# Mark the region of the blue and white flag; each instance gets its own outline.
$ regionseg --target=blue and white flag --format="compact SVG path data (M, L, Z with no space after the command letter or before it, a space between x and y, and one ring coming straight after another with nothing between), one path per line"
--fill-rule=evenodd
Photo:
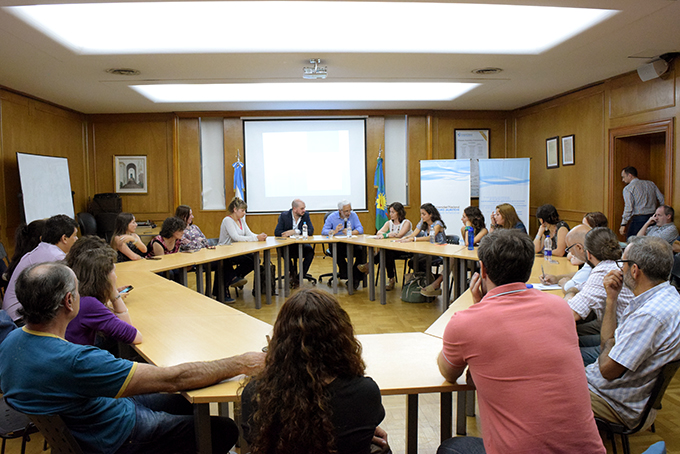
M244 200L244 191L245 191L243 178L242 173L243 164L239 159L233 164L234 172L233 183L233 187L235 194L235 196L243 200Z
M377 163L374 179L374 186L377 190L375 204L376 208L375 221L376 229L380 230L388 219L387 214L387 210L385 186L383 167L383 158L379 157Z

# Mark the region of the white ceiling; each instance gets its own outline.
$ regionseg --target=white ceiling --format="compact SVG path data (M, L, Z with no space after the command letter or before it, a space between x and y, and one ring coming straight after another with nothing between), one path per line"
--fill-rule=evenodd
M589 30L539 55L410 54L310 53L113 55L78 55L58 44L6 12L0 9L0 85L85 113L171 112L176 111L361 109L511 110L591 83L634 70L652 57L668 52L680 51L680 1L670 0L524 0L507 0L487 3L537 5L616 9L622 12ZM343 82L362 81L415 81L482 82L481 86L452 101L422 102L313 102L253 103L153 103L131 89L127 85L149 82L175 83L226 82L301 82L302 66L309 66L309 58L321 58L329 73L327 81ZM109 75L105 69L121 67L141 70L141 75L130 77ZM504 70L497 76L475 76L471 70L484 67L498 67ZM324 18L310 18L310 40L324 29ZM37 3L29 0L0 0L0 6ZM125 23L120 23L120 34L127 33ZM347 33L359 32L349 26ZM89 3L103 0L79 1Z

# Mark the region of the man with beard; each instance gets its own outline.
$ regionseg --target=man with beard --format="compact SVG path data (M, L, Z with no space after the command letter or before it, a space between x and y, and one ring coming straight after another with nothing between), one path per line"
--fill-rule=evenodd
M664 240L654 237L640 237L634 239L625 249L622 260L616 260L619 269L609 272L603 281L607 296L601 331L601 352L597 362L587 367L586 374L591 394L591 404L595 416L633 428L638 424L644 407L662 367L666 364L680 358L680 295L667 281L673 265L672 247ZM635 296L619 320L616 315L619 293L623 288L630 288ZM656 413L653 409L644 425L643 430L653 423Z

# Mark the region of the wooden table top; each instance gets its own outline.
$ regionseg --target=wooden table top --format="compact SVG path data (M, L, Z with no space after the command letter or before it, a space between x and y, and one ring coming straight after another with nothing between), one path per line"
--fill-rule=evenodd
M469 288L457 299L447 309L424 333L442 339L446 326L455 312L469 308L472 304L472 296ZM539 277L542 273L541 266L545 269L546 274L552 274L557 275L570 273L576 271L577 267L571 265L567 259L563 257L557 257L552 259L558 263L548 263L543 258L537 256L533 265L531 276L528 283L532 284L536 283L540 283ZM546 292L561 296L565 293L561 289L559 290L550 290Z

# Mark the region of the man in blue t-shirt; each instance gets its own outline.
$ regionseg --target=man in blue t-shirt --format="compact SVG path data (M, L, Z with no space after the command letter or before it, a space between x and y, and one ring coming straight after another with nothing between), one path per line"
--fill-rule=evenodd
M169 367L157 367L116 358L107 352L94 347L72 344L64 339L66 327L79 311L78 283L75 274L65 265L55 262L33 265L23 271L17 279L16 292L23 307L20 311L27 326L9 334L0 347L0 386L8 402L19 411L29 414L56 414L61 416L84 452L127 454L137 453L180 454L196 452L192 406L181 395L153 393L174 393L182 390L201 388L240 374L252 375L261 369L264 361L264 353L251 353L209 362L187 363ZM230 418L214 417L212 421L213 452L228 452L238 438L238 428Z

